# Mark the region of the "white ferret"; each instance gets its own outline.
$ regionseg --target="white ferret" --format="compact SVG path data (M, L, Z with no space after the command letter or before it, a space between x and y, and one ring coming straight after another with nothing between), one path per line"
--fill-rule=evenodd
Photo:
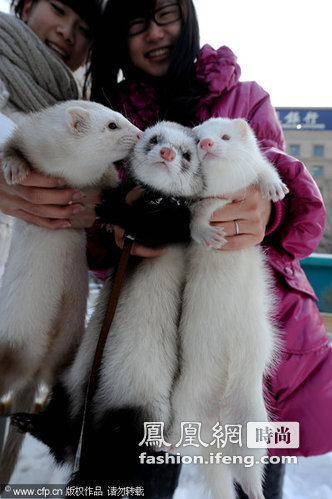
M257 462L265 453L265 449L248 449L246 445L246 425L248 421L269 421L263 398L263 376L273 361L278 341L275 328L271 320L273 300L271 296L271 281L264 260L262 250L257 246L237 251L218 251L225 242L223 229L210 225L209 221L213 212L229 202L216 197L247 188L253 184L258 185L265 196L274 201L282 199L288 191L274 168L260 152L254 134L244 119L211 118L194 129L198 142L198 148L205 183L200 200L193 205L191 228L193 241L188 250L187 273L179 331L181 344L182 364L172 397L174 416L173 426L168 440L187 454L191 447L180 447L180 422L201 422L201 439L210 446L197 448L195 453L209 455L211 451L215 453L222 451L224 455L235 456L254 455ZM235 499L233 479L237 480L251 499L263 499L262 484L262 464L246 467L242 464L211 464L203 467L214 498ZM219 423L224 430L226 425L240 425L243 445L228 443L220 450L210 445L213 440L213 430Z
M13 410L30 411L39 382L51 383L55 375L71 360L84 330L88 284L85 233L83 229L62 229L54 231L17 219L15 222L11 248L0 291L0 397L11 390L15 393ZM2 166L5 178L9 184L20 183L30 172L26 162L37 172L64 178L68 186L79 189L89 186L116 186L119 181L114 162L126 158L141 132L120 114L96 103L83 101L68 101L27 116L16 129L4 146ZM10 464L2 458L1 482L7 482Z
M140 408L147 418L164 422L166 427L170 422L170 393L177 367L177 325L180 309L181 293L184 276L184 253L183 244L168 242L168 246L160 256L139 261L134 267L128 270L123 283L116 312L105 347L98 388L95 395L95 411L97 421L109 409L127 408ZM127 162L128 175L138 185L152 193L157 202L162 198L174 196L184 199L193 199L202 188L202 179L195 139L190 129L174 123L164 121L146 130L135 146ZM86 375L86 366L92 363L93 349L105 310L105 300L108 296L109 282L102 291L99 303L90 321L88 328L66 381L67 386L72 395L73 413L77 412L82 403L82 394L79 388L72 388L78 384L82 386L82 380ZM182 220L167 221L166 215L157 233L153 234L156 241L167 233L176 232L175 224L182 226L186 223ZM167 229L167 223L172 226Z

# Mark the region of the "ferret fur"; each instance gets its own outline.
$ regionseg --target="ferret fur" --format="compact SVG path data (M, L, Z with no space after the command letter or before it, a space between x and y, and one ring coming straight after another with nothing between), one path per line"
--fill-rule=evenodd
M141 243L156 246L170 243L161 256L147 259L132 259L124 279L115 315L106 344L93 405L89 410L87 426L87 443L82 453L80 470L73 483L144 484L147 497L169 497L169 490L173 490L167 465L141 465L138 457L144 447L137 445L143 440L143 421L163 421L166 428L170 423L170 395L178 365L178 348L177 331L184 274L184 243L189 237L187 201L193 199L202 188L202 178L195 140L191 130L174 123L162 122L147 130L136 144L127 164L127 173L132 182L149 191L147 197L137 200L128 211L117 208L111 192L108 206L110 223L121 225ZM66 460L75 454L79 432L84 395L97 341L113 281L112 275L105 283L73 364L56 390L69 401L70 412L65 418L59 412L60 403L56 401L57 393L44 413L28 420L18 416L15 421L49 444L58 460ZM59 434L62 445L59 450L59 440L48 433L55 430L51 421L57 420L69 430L65 433L70 437L66 442ZM112 464L100 457L110 448L114 454ZM174 467L173 480L177 480L178 467ZM177 205L182 215L175 216ZM151 226L156 229L151 240ZM168 220L167 214L171 205L171 215ZM167 478L161 487L164 472ZM169 206L167 200L174 197ZM150 453L159 454L149 448ZM141 215L135 215L137 208ZM132 223L132 215L137 222Z
M40 381L51 384L56 374L66 366L71 359L83 333L88 289L88 277L85 244L85 231L80 229L63 229L54 231L16 219L11 248L0 291L0 397L10 390L19 393L13 404L13 410L31 411L35 389ZM139 130L121 115L97 103L82 101L67 101L26 117L16 129L4 146L2 168L7 182L12 184L21 182L29 173L28 163L34 171L53 176L64 178L68 186L79 189L89 186L114 186L118 184L118 176L114 162L125 158L138 138ZM7 466L5 449L1 462L0 482L5 483L9 480L11 470Z
M258 185L265 196L274 201L283 198L288 189L281 181L277 172L260 151L254 135L247 122L241 119L212 118L193 129L198 141L198 151L202 164L204 179L204 188L200 194L201 199L192 205L191 233L194 241L189 245L186 270L187 274L179 332L182 359L180 374L174 387L172 398L174 421L168 439L176 449L186 454L192 451L209 459L209 454L221 450L224 455L237 456L254 455L257 462L265 453L265 449L248 449L246 445L246 425L248 421L268 421L263 395L262 381L275 355L278 335L271 319L273 308L270 277L265 264L264 254L258 246L238 251L218 251L225 242L225 234L222 228L210 225L209 221L212 214L230 201L216 198L246 188L254 184ZM233 479L237 480L251 499L263 499L262 486L262 464L246 467L242 464L227 465L212 464L202 466L215 499L235 499ZM226 424L241 425L243 446L229 443L222 450L210 445L213 440L213 429L218 422L224 429ZM181 422L201 422L201 438L209 447L183 447L180 443Z

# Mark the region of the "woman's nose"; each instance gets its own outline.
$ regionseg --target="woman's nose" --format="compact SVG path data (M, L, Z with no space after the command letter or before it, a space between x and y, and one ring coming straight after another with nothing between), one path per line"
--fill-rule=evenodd
M67 42L71 44L74 42L75 35L74 34L74 29L71 23L65 23L65 22L60 25L59 25L57 29L58 33L60 33Z
M151 19L146 32L147 38L152 39L157 39L162 38L164 34L163 27L164 26L159 26Z

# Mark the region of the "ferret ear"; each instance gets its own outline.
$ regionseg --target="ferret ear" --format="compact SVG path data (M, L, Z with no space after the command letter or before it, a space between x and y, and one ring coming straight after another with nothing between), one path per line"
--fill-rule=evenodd
M88 111L80 107L72 107L66 110L66 120L69 127L72 133L84 132L88 127L90 119L90 116Z
M237 127L242 137L246 137L250 132L250 129L248 124L247 121L241 118L239 118L233 120Z

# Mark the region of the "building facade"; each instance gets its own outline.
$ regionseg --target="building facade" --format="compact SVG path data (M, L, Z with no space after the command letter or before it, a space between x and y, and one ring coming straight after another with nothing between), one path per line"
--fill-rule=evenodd
M306 166L314 178L322 194L327 210L327 220L325 232L317 251L327 253L332 253L332 108L277 108L277 113L283 129L286 141L286 147L287 153L301 160Z

